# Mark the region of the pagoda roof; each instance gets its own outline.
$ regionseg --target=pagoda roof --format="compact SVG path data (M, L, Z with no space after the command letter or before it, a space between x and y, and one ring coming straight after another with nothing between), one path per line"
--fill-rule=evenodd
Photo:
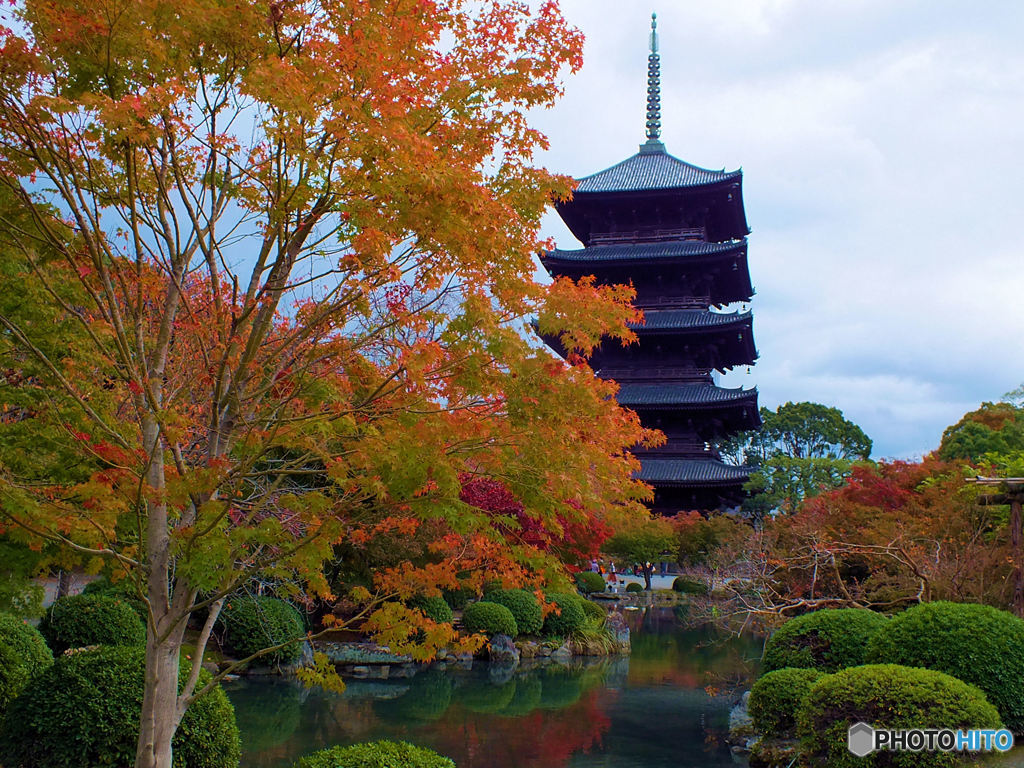
M703 257L729 253L746 246L746 238L719 243L700 240L682 240L646 243L597 245L579 249L564 250L556 249L542 255L542 259L583 262L602 261L634 261L678 258L683 257Z
M744 483L749 479L750 469L746 467L729 465L715 459L644 458L641 462L641 469L636 476L639 480L656 486L677 485L693 486L706 485L732 485Z
M631 408L644 407L648 408L723 405L742 403L757 396L757 389L732 389L719 387L710 383L674 383L656 382L630 383L621 383L616 399L619 404Z
M668 154L661 142L651 140L642 145L638 153L606 169L578 180L575 194L628 192L641 192L653 190L681 189L708 186L731 180L740 180L743 171L708 170L685 162Z
M753 314L749 312L717 313L702 309L679 309L677 310L644 310L644 321L637 323L630 323L630 327L638 331L681 330L717 328L738 324L749 323Z

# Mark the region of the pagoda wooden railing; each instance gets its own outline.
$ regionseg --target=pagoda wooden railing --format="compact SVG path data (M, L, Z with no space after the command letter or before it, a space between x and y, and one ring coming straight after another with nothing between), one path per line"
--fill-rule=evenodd
M662 296L644 297L642 301L634 302L637 307L641 309L647 308L652 309L706 309L711 306L710 294L701 296Z
M679 228L641 229L629 231L603 232L593 232L590 237L590 245L600 245L624 243L634 243L655 242L676 240L701 241L706 240L706 230L702 227L693 227L691 228Z

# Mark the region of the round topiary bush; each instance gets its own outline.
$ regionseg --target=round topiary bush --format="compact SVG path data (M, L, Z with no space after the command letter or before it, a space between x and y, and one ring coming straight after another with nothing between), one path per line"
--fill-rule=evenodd
M639 583L633 582L629 582L626 586L625 591L628 593L636 593L644 591L644 588Z
M462 621L464 629L470 634L483 633L489 636L501 634L514 638L518 635L518 627L512 612L505 606L491 601L479 601L466 606L463 612Z
M848 749L848 729L854 723L863 722L879 727L900 730L914 728L1001 728L999 713L979 689L942 672L894 665L867 665L849 668L821 678L810 688L797 715L797 730L801 738L802 754L808 765L826 765L830 768L862 768L874 766L899 766L903 768L937 768L962 764L963 754L956 752L876 752L864 758L854 756Z
M515 620L519 635L534 635L541 631L543 624L543 616L541 607L534 593L521 589L501 590L490 593L487 597L487 600L504 606L509 609Z
M10 707L0 729L0 763L11 768L77 768L102 765L127 766L134 764L145 683L143 649L136 647L107 647L64 655L30 683ZM175 768L230 768L239 764L240 746L234 711L219 685L196 701L187 709L173 741ZM179 680L185 681L190 667L183 661ZM212 676L203 670L198 685L204 686Z
M455 768L455 763L431 750L404 742L395 742L383 740L344 747L339 746L319 751L300 759L293 768Z
M607 618L607 612L602 606L590 600L585 599L580 601L580 605L584 612L587 618L594 619L603 619Z
M697 580L684 576L679 576L674 579L672 585L672 589L677 592L685 594L708 594L708 588L706 584Z
M584 571L576 574L575 578L577 588L581 593L586 594L604 592L606 588L606 583L604 577L599 573L591 571Z
M245 658L259 651L284 643L289 643L281 648L259 657L259 663L294 663L302 653L302 643L298 642L304 635L302 616L294 607L282 600L271 597L235 596L228 598L217 621L223 632L223 642L227 649L238 658Z
M873 663L888 663L927 668L943 672L979 687L998 710L1007 727L1017 734L1024 733L1024 621L1004 611L986 605L934 602L915 606L895 616L868 643L866 659Z
M85 586L81 594L90 595L96 595L123 600L136 612L143 624L147 623L148 611L146 602L138 593L133 583L125 577L114 584L107 576L101 576Z
M888 620L880 614L862 609L825 609L791 619L774 632L766 644L762 669L765 673L784 668L815 668L830 672L862 664L868 641Z
M0 717L4 713L12 700L17 697L31 679L38 675L53 663L53 656L43 637L39 631L11 614L0 613Z
M40 623L39 629L55 656L70 648L76 648L93 645L126 646L145 644L146 628L126 600L100 595L88 595L80 594L60 598L50 606Z
M765 736L776 738L791 738L795 735L796 723L796 713L814 683L826 673L820 670L809 668L786 668L770 672L758 679L752 688L749 699L748 710L757 732Z
M548 614L544 621L543 630L543 635L564 637L581 628L587 619L582 606L582 599L578 595L557 593L547 595L548 600L556 604L557 609Z
M451 623L453 620L453 613L451 608L443 598L438 596L433 596L429 597L420 595L411 599L408 604L411 607L419 609L426 617L437 623Z

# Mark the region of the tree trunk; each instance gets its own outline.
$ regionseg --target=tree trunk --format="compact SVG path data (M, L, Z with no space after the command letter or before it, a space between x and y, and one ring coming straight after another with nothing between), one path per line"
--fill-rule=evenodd
M177 727L176 717L181 631L172 631L169 638L158 644L153 632L148 633L146 652L145 692L142 705L139 739L136 760L136 768L173 768L172 740Z
M1013 567L1013 606L1016 616L1024 616L1024 569L1022 569L1022 524L1021 498L1017 495L1010 499L1011 512L1010 521Z
M58 580L56 589L55 600L59 599L66 596L70 593L71 583L70 573L64 569L58 570Z

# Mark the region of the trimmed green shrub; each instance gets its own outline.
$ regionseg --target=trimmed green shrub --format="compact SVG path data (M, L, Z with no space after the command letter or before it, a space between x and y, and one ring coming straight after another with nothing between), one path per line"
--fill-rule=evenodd
M1000 713L1008 728L1019 734L1024 732L1024 621L1004 611L986 605L933 602L915 606L895 616L868 643L866 659L873 663L887 663L926 668L944 672L979 687Z
M813 685L818 679L826 674L820 670L808 668L785 668L771 672L763 676L753 685L749 699L749 712L756 730L763 735L776 738L791 738L795 735L796 723L796 713Z
M0 763L13 768L78 768L103 765L126 766L134 764L142 702L145 688L144 649L137 647L107 647L64 655L31 682L11 705L0 729ZM218 686L190 705L173 740L174 768L230 768L239 764L240 746L234 711L222 689ZM183 659L179 680L184 683L190 667ZM204 686L212 677L205 670L200 674L198 686Z
M865 651L869 640L888 620L880 614L862 609L825 609L793 618L776 630L766 644L762 668L765 673L784 668L815 668L830 672L864 663Z
M576 574L575 578L577 588L581 593L586 594L604 592L606 588L606 583L603 575L599 573L591 571L584 571Z
M0 717L4 713L12 700L17 697L31 679L39 674L53 663L53 656L43 637L39 631L13 615L0 612Z
M455 768L455 763L431 750L404 742L395 742L383 740L344 747L339 746L322 750L300 759L293 768Z
M261 650L291 641L299 641L304 635L302 615L291 605L281 599L265 596L256 597L244 596L233 596L228 598L217 621L223 632L224 645L236 658L245 658ZM292 642L277 650L270 652L259 658L259 663L293 663L301 656L302 642Z
M550 612L545 619L543 627L543 634L547 636L555 636L564 637L569 635L583 626L586 620L586 615L582 606L582 599L578 595L565 593L554 593L547 595L547 599L557 605L559 610Z
M148 619L148 610L146 602L138 593L133 582L126 578L122 579L114 584L106 575L92 581L84 587L81 594L104 596L122 600L132 607L145 626Z
M494 602L486 601L479 601L466 606L463 613L462 621L464 629L470 634L483 633L489 636L501 634L514 638L518 635L518 627L515 619L509 608Z
M519 634L526 635L534 635L541 631L543 624L543 616L541 607L534 593L521 589L501 590L490 593L487 597L488 601L503 605L511 612L515 620Z
M849 668L821 678L811 687L797 715L798 733L801 738L802 754L808 765L826 765L830 768L872 768L876 766L899 766L903 768L936 768L959 765L963 756L956 752L876 752L864 758L855 757L848 749L848 728L854 723L863 722L879 727L901 730L915 728L1001 728L999 713L979 689L941 672L893 665L868 665Z
M77 648L93 645L126 646L145 644L146 628L126 600L100 595L88 595L80 594L60 598L50 606L40 623L39 629L55 656L70 648Z
M426 617L438 623L451 623L453 620L453 613L451 608L443 598L438 596L433 596L429 597L420 595L411 599L408 604L411 607L419 609Z
M704 595L708 593L708 586L700 581L683 576L678 576L673 580L672 589L677 592L685 594L699 594Z
M579 602L586 616L586 617L592 619L603 619L607 618L607 612L603 607L590 600L585 599Z
M644 591L644 588L639 583L633 582L629 582L626 586L625 591L628 593L635 593Z

